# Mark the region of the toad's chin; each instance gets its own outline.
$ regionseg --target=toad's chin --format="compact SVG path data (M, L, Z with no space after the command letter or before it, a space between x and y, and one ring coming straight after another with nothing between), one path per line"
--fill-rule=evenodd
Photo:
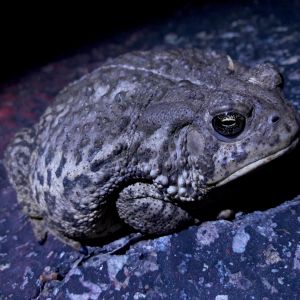
M235 172L223 180L215 184L215 187L219 187L227 183L244 175L245 174L255 170L256 169L261 166L279 157L286 153L290 152L291 151L295 148L299 141L299 137L297 137L290 145L283 149L282 149L275 153L267 157L266 157L254 162L247 165Z

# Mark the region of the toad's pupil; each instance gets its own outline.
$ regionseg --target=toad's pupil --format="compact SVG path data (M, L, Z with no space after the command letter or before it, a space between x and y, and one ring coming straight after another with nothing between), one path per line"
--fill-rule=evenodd
M233 120L223 120L222 122L224 126L231 126L235 125L236 122Z

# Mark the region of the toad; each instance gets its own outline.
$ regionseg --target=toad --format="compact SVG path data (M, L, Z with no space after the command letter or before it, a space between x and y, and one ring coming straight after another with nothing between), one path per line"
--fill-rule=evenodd
M270 63L259 64L253 68L249 68L225 55L194 49L166 51L131 52L109 61L91 73L72 83L60 92L53 104L49 106L36 125L31 128L26 128L17 133L9 145L5 155L5 164L11 183L16 191L19 203L30 220L36 237L41 244L45 241L46 233L50 232L56 237L76 250L86 254L85 241L111 235L127 223L139 232L153 234L165 234L173 232L185 225L195 223L196 219L191 212L194 208L200 208L213 199L213 191L293 149L298 142L299 118L291 103L284 98L281 88L282 80L278 69Z

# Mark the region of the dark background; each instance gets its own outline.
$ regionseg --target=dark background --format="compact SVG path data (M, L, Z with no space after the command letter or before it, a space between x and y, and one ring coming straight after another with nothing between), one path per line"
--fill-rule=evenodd
M1 5L0 22L1 33L0 52L1 67L0 82L7 81L22 75L31 70L44 65L48 62L64 58L83 52L97 44L109 39L117 39L138 28L157 27L160 31L160 24L169 19L181 21L188 19L182 28L183 33L187 27L186 35L195 34L198 30L196 23L199 23L199 18L211 18L217 27L220 17L220 12L224 11L224 19L235 11L240 15L242 10L246 15L250 7L252 14L257 14L261 16L266 16L279 13L285 23L291 22L300 17L300 1L294 0L281 1L277 0L236 0L163 1L153 0L155 1L101 1L90 3L83 1L79 4L65 5L50 2L37 5L11 2ZM188 26L190 22L195 22L195 26Z

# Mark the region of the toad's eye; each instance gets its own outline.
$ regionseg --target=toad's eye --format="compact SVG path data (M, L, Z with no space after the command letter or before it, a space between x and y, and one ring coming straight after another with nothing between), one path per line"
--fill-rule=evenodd
M226 137L235 137L241 133L245 127L246 119L242 114L235 112L227 112L216 115L212 120L212 125L215 131L219 134Z

